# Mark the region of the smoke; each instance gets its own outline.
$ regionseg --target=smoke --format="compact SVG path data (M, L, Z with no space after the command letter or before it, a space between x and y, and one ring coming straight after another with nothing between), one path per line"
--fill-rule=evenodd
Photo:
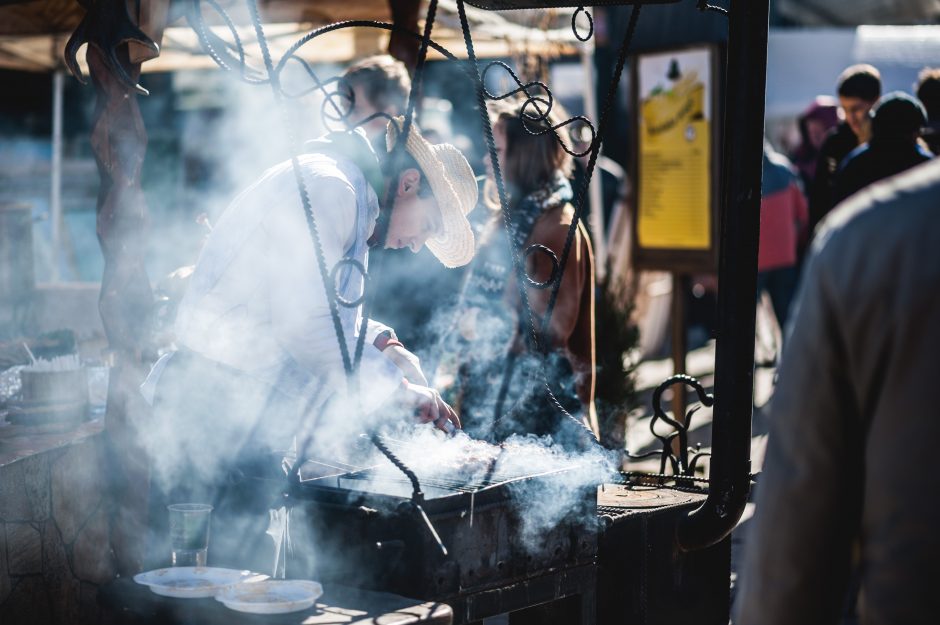
M211 564L244 558L240 567L263 561L252 553L275 553L271 546L239 544L238 537L251 535L285 486L280 457L292 462L296 454L351 468L380 465L384 478L367 486L379 492L410 497L410 487L398 470L360 437L376 429L397 441L401 459L421 476L428 495L443 494L447 483L493 481L554 472L552 479L520 481L512 491L526 548L537 548L539 537L573 512L594 516L583 506L586 492L616 471L616 461L599 447L576 451L561 428L550 436L514 436L499 446L460 434L450 439L428 426L416 426L407 411L393 402L388 370L379 363L368 339L355 390L348 390L343 358L329 309L322 303L323 285L289 156L298 146L332 126L321 119L323 96L314 89L310 74L297 65L283 74L285 94L311 93L277 103L269 87L193 74L176 86L194 104L181 121L184 176L188 182L181 221L160 228L158 266L168 268L196 263L196 271L176 288L179 315L175 327L163 337L162 351L183 348L155 369L155 419L141 426L138 436L152 458L152 485L167 503L199 500L217 504ZM429 378L440 361L457 362L451 337L466 311L453 309L465 271L444 270L426 251L416 255L400 251L374 254L363 289L375 296L374 320L390 323L408 347L420 353ZM357 225L334 173L305 180L330 273L354 242ZM468 93L450 111L439 103L430 108L429 125L445 139L480 146L459 137L481 137L481 124L469 80L450 81ZM473 330L473 354L492 360L506 353L515 323L509 310L503 319L479 319ZM339 308L348 354L356 354L356 310ZM359 281L358 270L344 265L336 280ZM320 81L338 76L339 67L316 67ZM252 474L266 478L269 487L253 488ZM467 154L482 174L481 154ZM356 300L361 291L355 287L343 297ZM203 213L207 215L208 228L194 222ZM199 107L199 98L211 99L213 107ZM172 245L188 238L197 240L195 245ZM515 388L510 405L525 391ZM208 487L225 484L221 493ZM258 567L268 571L271 559ZM280 328L272 337L270 323Z
M530 553L538 552L545 535L566 520L585 527L592 522L596 514L593 495L598 485L616 478L618 461L615 453L597 446L584 451L571 451L556 443L551 436L515 435L498 445L474 439L464 433L449 437L429 426L410 427L399 424L388 426L381 440L417 475L426 498L434 499L499 483L508 483L509 503L519 521L517 539L520 548ZM411 485L402 473L384 456L373 451L359 458L362 465L370 467L370 479L344 479L337 483L344 488L410 498Z

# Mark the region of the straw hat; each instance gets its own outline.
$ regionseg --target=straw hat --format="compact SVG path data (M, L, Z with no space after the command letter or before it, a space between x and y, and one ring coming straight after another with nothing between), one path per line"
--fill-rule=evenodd
M449 144L431 144L420 135L416 126L412 124L404 148L414 159L427 179L442 214L443 231L441 235L429 239L425 244L444 266L451 268L465 265L472 259L474 252L474 236L466 215L473 209L477 202L478 189L472 169L464 156L457 148ZM390 121L387 128L386 143L387 149L391 151L404 124L404 117L400 116Z

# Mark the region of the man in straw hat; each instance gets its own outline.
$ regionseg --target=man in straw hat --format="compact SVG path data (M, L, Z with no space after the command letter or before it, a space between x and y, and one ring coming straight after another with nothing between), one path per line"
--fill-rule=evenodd
M221 487L234 472L248 476L261 465L269 467L270 450L285 449L296 434L300 440L310 433L324 458L342 451L325 447L355 438L370 426L362 421L395 418L390 412L405 413L449 431L461 426L455 413L427 383L417 359L400 344L390 328L368 320L357 384L347 384L343 340L349 360L355 358L370 247L384 241L384 247L417 250L426 245L445 267L465 266L473 257L474 239L466 214L476 205L477 188L471 166L455 146L428 144L413 124L401 151L382 166L362 131L331 133L306 145L306 153L298 157L296 170L309 201L328 278L325 284L291 160L275 166L238 196L218 220L201 253L176 320L177 351L159 361L142 389L153 403L155 416L143 434L151 451L156 501L152 518L157 524L166 516L161 504L168 500L213 501L225 496ZM403 117L389 123L387 145L391 150L403 126ZM332 312L328 290L335 286L338 320ZM383 213L387 224L384 238L378 235L376 225ZM238 553L237 533L233 533L232 554Z

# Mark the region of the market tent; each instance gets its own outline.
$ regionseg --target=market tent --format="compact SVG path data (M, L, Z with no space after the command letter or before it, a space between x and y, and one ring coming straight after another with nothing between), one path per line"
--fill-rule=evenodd
M0 0L0 68L46 72L61 66L66 41L85 14L76 0L37 0L22 3ZM474 31L476 53L480 58L509 57L521 51L552 56L577 54L578 42L563 16L548 25L534 11L495 13L468 7L467 14ZM260 4L261 14L275 59L303 35L318 27L344 20L368 20L392 23L388 0L317 0L270 0ZM203 51L195 33L175 4L158 0L144 1L142 5L142 29L161 44L160 55L141 64L143 73L215 67L214 62ZM387 50L390 32L378 29L352 28L334 32L325 37L322 44L304 46L299 56L311 62L341 62ZM466 56L454 0L441 0L433 39L457 56ZM247 18L244 0L223 0L219 3L230 12L249 59L261 59ZM229 30L204 2L204 16L216 35L231 41ZM79 63L85 73L84 55L79 54ZM417 14L422 16L423 1Z
M51 239L54 250L60 246L62 210L61 190L63 90L66 73L63 60L66 43L86 13L77 0L0 0L0 68L51 74L53 85L53 124L50 197ZM269 47L275 62L299 39L316 28L339 21L360 20L397 23L419 33L426 0L258 0L259 7ZM590 54L594 47L577 42L566 17L560 13L547 23L543 11L519 11L499 14L467 6L467 15L474 33L475 52L479 58L510 57L523 53L552 57ZM207 53L184 15L191 3L166 0L139 0L140 28L161 46L157 57L141 47L138 58L143 73L219 68ZM334 31L303 46L296 55L307 62L338 64L391 49L389 30L371 28L348 28ZM434 41L458 57L467 56L454 0L440 0L433 35ZM232 18L239 39L243 42L247 66L262 71L261 54L249 19L246 0L216 0ZM222 41L233 42L233 34L206 1L200 4L209 30ZM83 48L77 55L78 66L86 77L89 73ZM52 266L52 280L58 281L58 266ZM406 36L408 42L417 47L417 41ZM433 50L428 58L441 58Z

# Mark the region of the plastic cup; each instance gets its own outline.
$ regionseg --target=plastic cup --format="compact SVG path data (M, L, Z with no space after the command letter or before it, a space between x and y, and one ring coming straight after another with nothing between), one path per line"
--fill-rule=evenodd
M189 566L202 567L206 566L210 523L211 505L194 503L168 504L171 547L171 558L172 566Z

